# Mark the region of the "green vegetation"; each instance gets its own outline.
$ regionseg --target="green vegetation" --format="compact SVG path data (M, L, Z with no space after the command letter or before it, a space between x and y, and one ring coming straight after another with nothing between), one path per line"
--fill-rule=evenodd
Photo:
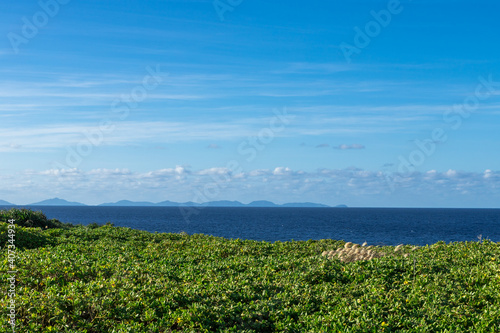
M16 286L17 332L333 332L500 332L500 245L489 241L477 242L440 243L411 250L411 246L404 246L395 253L393 247L374 248L382 253L392 253L379 258L346 262L321 253L343 247L345 242L331 240L280 242L273 243L244 240L231 240L203 235L151 233L108 225L87 227L81 226L58 228L33 228L21 220L15 229L18 248ZM2 252L0 280L5 291L8 287L8 264L5 238L7 223L0 223ZM7 316L1 315L0 326L10 332ZM4 292L0 306L6 310L8 299Z
M0 222L8 222L9 219L14 219L16 225L23 227L48 229L46 228L63 228L65 229L73 227L73 225L68 223L63 223L55 219L50 220L41 212L36 212L29 209L21 209L13 208L9 210L0 210Z

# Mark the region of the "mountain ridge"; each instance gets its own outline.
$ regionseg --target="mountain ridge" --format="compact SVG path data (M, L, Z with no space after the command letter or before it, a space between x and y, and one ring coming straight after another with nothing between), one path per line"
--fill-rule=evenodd
M31 206L88 206L84 204L77 202L72 202L62 199L56 197L56 198L49 199L34 203L28 205Z
M332 207L327 205L309 202L297 203L276 204L270 201L263 200L255 201L245 204L238 201L223 200L201 203L187 202L183 203L168 201L169 200L156 203L150 202L136 202L125 200L121 200L114 203L101 204L97 206L131 207L135 206L150 207L156 206L157 207L301 207L305 208L308 207L312 208L317 207Z
M72 202L62 199L56 197L56 198L49 199L25 205L17 205L0 199L0 206L91 206L114 207L262 207L283 207L288 208L292 207L313 208L332 207L332 206L317 203L307 202L297 202L281 204L276 204L270 201L262 200L253 201L247 204L238 201L224 200L212 201L203 203L185 202L183 203L170 201L168 200L155 203L147 201L142 201L120 200L116 202L111 202L94 205L88 205L78 202ZM338 205L333 207L348 207L345 205Z

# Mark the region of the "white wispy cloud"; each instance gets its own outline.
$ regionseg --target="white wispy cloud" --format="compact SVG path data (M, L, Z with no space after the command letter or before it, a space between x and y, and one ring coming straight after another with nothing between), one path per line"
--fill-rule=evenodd
M358 65L351 65L344 62L334 63L323 63L301 62L293 62L285 65L283 69L274 70L273 73L280 74L328 74L347 71L359 70L360 66Z
M214 121L209 122L175 121L122 121L115 115L109 113L109 118L102 117L102 119L93 123L86 122L51 124L17 128L5 127L0 132L0 152L10 151L16 147L21 147L26 151L41 151L45 149L61 148L89 141L88 136L93 135L99 138L99 145L114 146L121 146L133 144L169 143L179 142L225 140L240 140L258 135L259 131L270 126L270 121L274 117L242 118L224 122ZM318 136L327 134L356 133L371 133L383 130L372 127L356 125L351 128L345 128L341 123L337 126L326 126L314 120L308 121L306 117L298 117L286 125L286 130L274 133L274 137L291 137L303 135ZM113 128L108 130L100 130L99 122L105 119L109 120ZM340 149L361 149L356 144ZM208 146L213 149L219 147L212 145ZM288 112L293 116L293 112Z
M112 130L102 131L97 124L70 124L48 125L41 127L26 127L21 129L9 128L3 129L0 134L0 152L10 151L16 147L22 147L26 151L40 151L45 149L62 148L84 142L88 142L87 135L95 135L102 138L98 141L99 145L118 146L155 142L170 143L174 142L199 141L218 139L223 140L239 138L255 135L258 129L244 121L239 121L225 124L216 122L208 123L176 122L136 122L115 120L110 123L116 127ZM1 144L1 142L6 142L9 144Z
M342 145L335 146L334 149L346 150L359 149L365 149L365 146L361 144L340 144Z

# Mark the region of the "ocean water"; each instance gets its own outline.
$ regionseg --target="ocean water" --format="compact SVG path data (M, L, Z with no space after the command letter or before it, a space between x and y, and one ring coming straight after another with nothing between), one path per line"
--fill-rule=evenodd
M400 243L418 245L432 244L441 241L449 242L460 241L477 241L479 237L500 243L500 209L426 209L404 208L242 208L229 208L209 207L198 209L187 221L178 207L58 207L54 206L36 207L30 209L43 211L50 218L55 218L63 222L79 223L84 225L94 222L101 224L111 222L118 226L155 232L175 232L200 233L229 238L275 241L331 239L350 241L358 243L367 242L374 245L396 245Z

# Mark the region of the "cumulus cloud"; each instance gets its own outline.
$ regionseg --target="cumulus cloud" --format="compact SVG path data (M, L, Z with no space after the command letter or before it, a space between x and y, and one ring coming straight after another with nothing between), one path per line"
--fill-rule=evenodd
M121 169L118 168L114 169L94 169L88 172L89 175L110 176L124 176L132 174L130 170L126 169ZM64 170L65 169L55 169L56 173L58 171ZM70 169L75 172L79 169Z
M335 149L345 150L358 149L365 149L365 146L360 144L343 144L333 147Z
M291 174L291 169L287 167L276 167L273 172L273 175L284 175Z
M231 172L231 170L225 167L215 167L211 168L202 170L197 173L199 175L215 175L230 174Z
M456 170L416 172L409 174L387 173L356 168L336 169L322 169L313 171L295 170L283 166L267 169L257 169L245 171L238 171L225 167L215 167L192 171L188 166L176 166L169 168L140 172L136 172L126 169L97 169L86 171L79 169L53 169L41 171L28 170L16 175L0 175L0 199L21 204L37 201L57 196L68 200L94 204L124 199L156 201L169 200L181 202L192 201L203 202L217 200L238 200L244 202L261 199L271 200L277 202L292 202L311 201L335 205L339 203L362 206L465 206L499 207L496 198L500 197L500 172L488 169L483 172L465 172ZM19 198L14 197L12 193L19 193Z
M330 147L330 145L326 143L324 143L316 145L316 148L326 148Z
M257 177L271 174L272 173L268 170L266 169L256 169L258 170L253 170L247 173L251 177Z

